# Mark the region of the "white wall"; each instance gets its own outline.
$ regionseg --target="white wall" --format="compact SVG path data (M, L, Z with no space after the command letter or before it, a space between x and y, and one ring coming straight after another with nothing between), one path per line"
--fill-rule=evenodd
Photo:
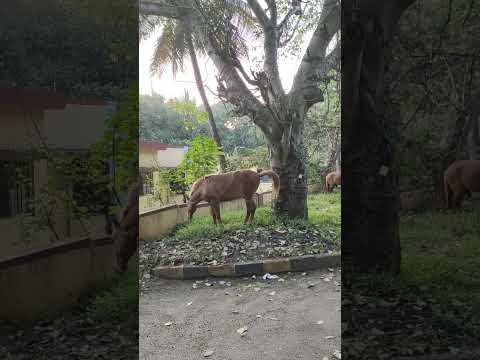
M186 148L168 148L165 150L158 150L157 155L157 162L159 167L166 167L173 168L178 166L183 159L187 150Z

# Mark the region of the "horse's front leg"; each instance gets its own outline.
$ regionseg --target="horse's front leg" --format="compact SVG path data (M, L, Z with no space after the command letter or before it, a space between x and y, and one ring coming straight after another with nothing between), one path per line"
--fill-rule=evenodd
M247 206L247 210L246 215L244 221L244 225L246 225L249 219L250 215L250 211L248 205Z
M220 214L220 202L218 201L212 201L212 209L214 210L216 217L217 220L219 225L222 226L224 226L223 225Z
M247 214L244 223L245 224L249 223L252 224L256 208L256 205L253 199L249 198L251 199L245 199L246 204Z
M210 210L213 220L215 226L217 226L217 223L216 214L212 203L210 203Z

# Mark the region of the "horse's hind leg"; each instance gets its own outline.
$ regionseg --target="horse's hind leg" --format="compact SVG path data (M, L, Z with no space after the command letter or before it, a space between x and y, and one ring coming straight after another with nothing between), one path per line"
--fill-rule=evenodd
M255 202L252 198L250 201L251 201L250 219L250 224L252 224L254 219L255 212L257 207Z
M251 223L253 222L253 219L256 208L256 205L253 199L251 198L246 198L245 200L247 211L247 213L245 219L244 224Z
M247 211L246 216L244 220L244 224L248 224L247 223L250 217L250 211L248 207L248 204L247 207Z

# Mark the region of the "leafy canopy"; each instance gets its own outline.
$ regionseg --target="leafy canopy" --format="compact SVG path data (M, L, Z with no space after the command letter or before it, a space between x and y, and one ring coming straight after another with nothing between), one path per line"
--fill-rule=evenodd
M216 168L219 155L223 154L219 149L214 141L211 137L203 136L199 136L194 138L188 151L183 160L177 169L179 176L184 176L184 180L187 184L191 184L198 179L214 172Z

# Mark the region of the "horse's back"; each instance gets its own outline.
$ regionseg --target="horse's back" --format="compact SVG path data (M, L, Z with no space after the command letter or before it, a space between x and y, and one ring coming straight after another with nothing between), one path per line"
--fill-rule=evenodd
M211 176L206 183L205 193L204 197L209 198L215 198L221 201L227 201L251 196L257 189L260 181L257 173L250 170L240 170L227 173Z

